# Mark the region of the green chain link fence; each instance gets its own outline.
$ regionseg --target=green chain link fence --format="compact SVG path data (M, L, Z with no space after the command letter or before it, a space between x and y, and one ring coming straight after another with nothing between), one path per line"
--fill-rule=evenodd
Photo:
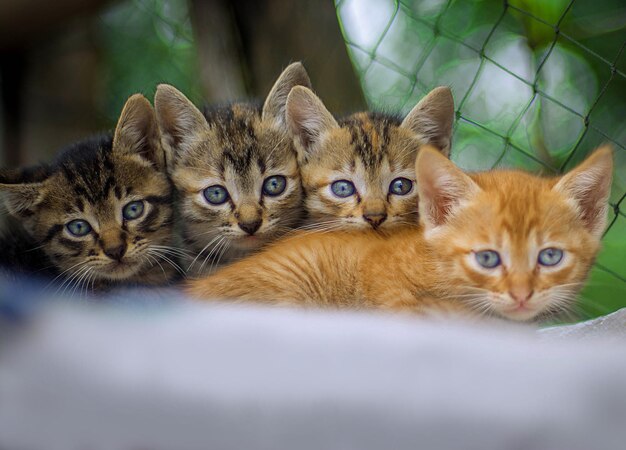
M484 1L442 0L336 0L336 7L346 44L369 105L374 108L406 112L427 92L438 85L451 86L456 102L456 122L453 141L452 160L467 170L481 170L496 167L519 167L545 174L561 173L581 161L588 152L604 141L614 145L616 167L612 192L609 225L603 240L603 248L581 300L580 311L584 318L608 313L626 305L626 147L626 6L619 1L555 0Z
M113 5L97 18L97 36L103 53L100 71L103 77L104 94L100 108L109 123L115 123L124 102L132 93L143 92L148 98L152 98L157 84L164 81L174 84L195 99L201 99L196 62L197 51L187 2L178 0L129 0Z

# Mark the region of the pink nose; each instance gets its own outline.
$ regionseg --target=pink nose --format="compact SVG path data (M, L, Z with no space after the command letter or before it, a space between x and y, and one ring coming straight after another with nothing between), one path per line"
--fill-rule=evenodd
M529 300L533 293L533 290L529 288L522 288L517 287L509 289L509 294L515 301L521 305L525 304Z

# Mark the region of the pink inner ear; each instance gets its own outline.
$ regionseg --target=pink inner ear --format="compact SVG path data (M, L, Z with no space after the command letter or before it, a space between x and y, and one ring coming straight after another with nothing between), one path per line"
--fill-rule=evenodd
M609 190L605 181L599 181L595 183L583 178L586 174L579 174L577 178L571 179L563 188L564 193L577 204L580 214L581 219L588 230L594 234L601 234L605 228L608 205L608 200Z
M424 219L433 226L439 226L447 222L457 206L464 200L469 198L476 193L479 189L475 182L439 153L428 155L419 169L421 180L421 186L420 201L424 203L426 217ZM436 150L429 150L430 154Z
M588 230L595 236L600 237L606 225L608 205L612 179L612 153L610 148L602 147L593 153L579 166L563 176L553 188L575 202L578 207L581 219Z
M424 197L422 200L425 204L428 216L427 218L433 226L439 226L445 223L451 214L453 207L457 200L454 196L450 195L444 190L440 190L441 186L432 186L425 189L423 193Z

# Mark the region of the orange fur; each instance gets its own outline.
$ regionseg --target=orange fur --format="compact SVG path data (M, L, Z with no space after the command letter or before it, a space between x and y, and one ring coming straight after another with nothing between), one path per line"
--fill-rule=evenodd
M599 249L601 233L605 226L612 167L611 149L604 147L596 151L581 165L566 175L556 178L543 178L519 171L502 170L466 175L433 148L424 148L420 151L416 164L422 228L409 227L386 236L372 231L342 231L326 233L301 233L277 243L264 251L225 268L212 276L191 282L187 289L191 295L206 299L226 298L270 303L339 308L369 308L410 311L421 314L456 312L464 314L488 314L515 320L529 320L567 309L584 282ZM558 248L564 251L561 263L548 267L538 263L539 251L546 248ZM476 253L485 250L498 251L503 262L495 268L486 269L477 262Z

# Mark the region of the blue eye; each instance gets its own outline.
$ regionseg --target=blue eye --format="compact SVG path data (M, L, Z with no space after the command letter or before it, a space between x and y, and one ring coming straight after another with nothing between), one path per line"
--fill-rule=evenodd
M499 253L495 251L491 250L487 250L483 251L475 252L475 257L478 264L485 268L491 269L496 267L501 264L501 259Z
M143 201L132 201L125 205L122 211L124 220L133 220L138 218L142 216L144 212L145 206Z
M556 248L547 248L540 251L538 257L538 261L540 265L547 266L554 266L558 264L562 260L563 256L563 250Z
M287 182L285 177L280 175L279 175L269 177L264 181L263 186L263 194L270 196L277 196L283 193L286 187Z
M75 219L77 220L73 220L66 224L66 227L71 234L75 236L80 237L84 236L90 233L92 229L91 225L87 221L79 219Z
M332 183L331 187L332 193L338 197L343 198L348 197L354 195L356 190L354 185L352 182L345 180L339 180Z
M389 193L397 195L406 195L411 191L413 186L413 182L406 178L401 177L394 179L391 183L389 187Z
M228 191L222 186L218 185L214 185L207 188L203 191L204 198L206 199L208 203L215 205L220 205L224 203L228 200L229 196Z

